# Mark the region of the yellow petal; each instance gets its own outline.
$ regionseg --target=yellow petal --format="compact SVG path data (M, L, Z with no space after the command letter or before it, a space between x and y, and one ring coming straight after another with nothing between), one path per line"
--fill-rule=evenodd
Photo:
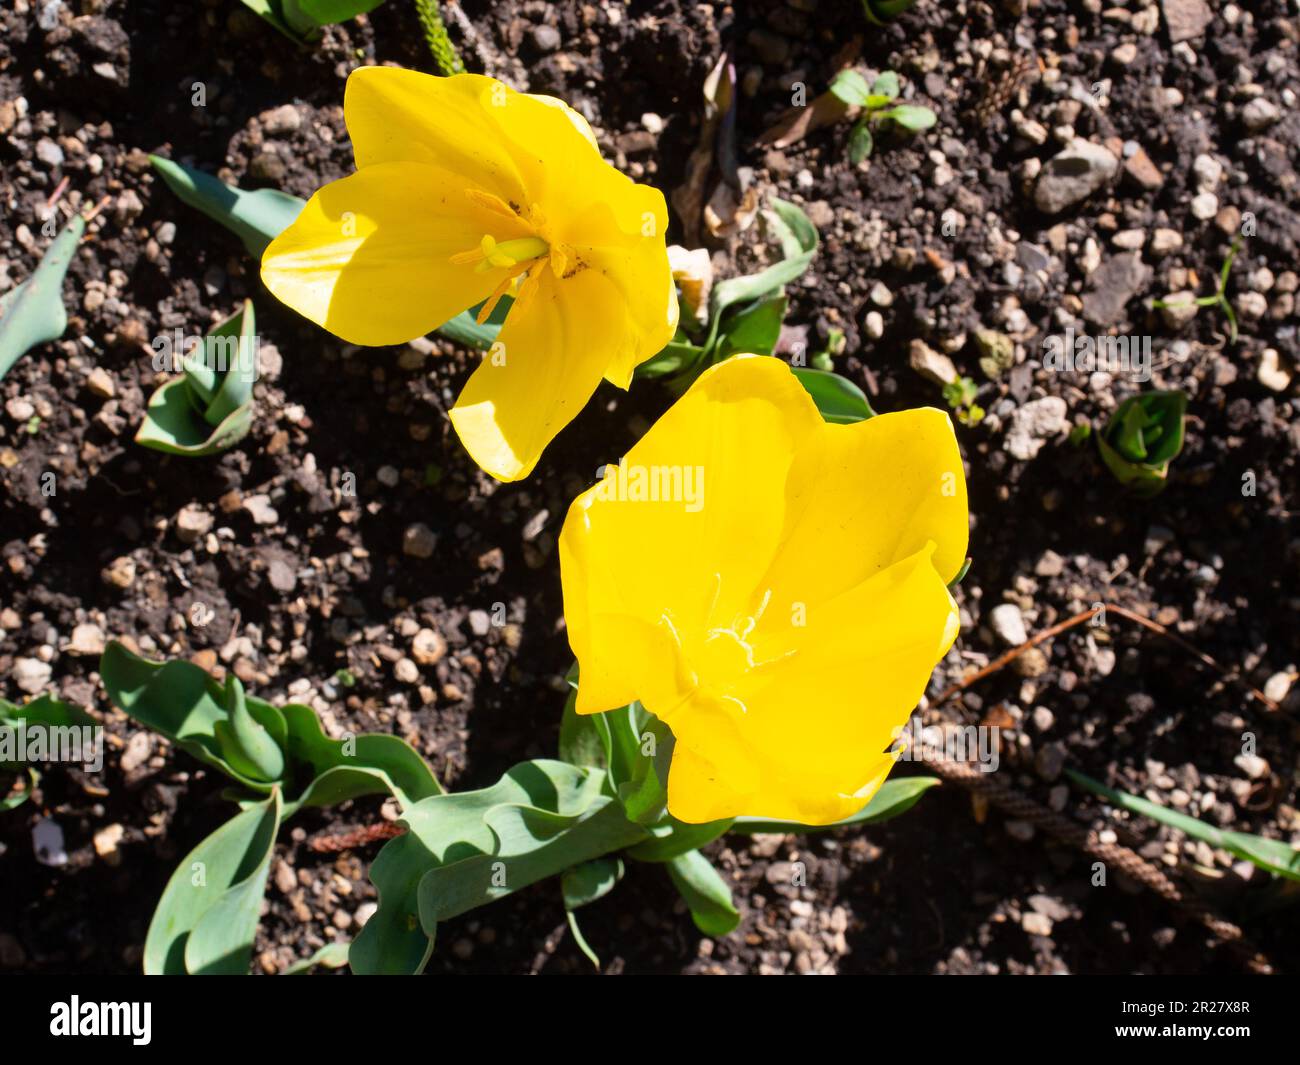
M896 762L892 756L879 757L865 772L864 781L855 794L849 796L819 795L813 808L786 801L762 801L754 791L736 791L712 764L685 745L677 745L674 749L669 773L667 805L672 815L684 823L699 824L740 816L754 816L795 821L805 824L830 824L852 815L865 806L883 783Z
M824 825L850 815L866 804L894 764L889 748L957 634L957 610L945 583L965 553L965 487L951 425L937 410L888 415L855 427L827 426L787 365L771 357L736 357L706 372L630 452L616 472L573 502L561 538L561 572L571 645L581 665L579 711L603 711L638 697L677 737L669 783L669 809L690 823L749 813ZM658 494L632 492L632 474L658 472Z
M951 644L957 629L957 609L931 562L932 544L808 614L800 627L779 613L766 613L750 638L759 666L740 679L733 691L735 733L729 737L691 702L674 711L672 727L679 746L692 751L692 763L717 766L741 756L750 763L755 784L748 790L733 790L729 806L718 806L717 782L736 778L736 772L714 776L706 791L713 804L706 819L743 814L825 824L846 817L865 806L887 774L893 758L885 753L919 701L935 665ZM670 791L670 811L681 820L695 820L699 811L690 797L678 808Z
M789 487L790 505L781 551L764 581L768 587L798 587L802 601L811 603L858 584L862 579L916 552L931 540L937 545L933 565L946 582L954 578L965 560L968 538L967 492L961 457L949 415L932 407L885 414L851 425L827 425L820 446L803 450L792 471ZM828 557L838 560L835 566L825 564Z
M503 139L490 111L494 100L519 95L494 79L469 73L443 78L394 67L361 67L350 74L345 90L344 115L358 169L389 162L418 162L435 165L464 176L470 183L507 201L527 206L529 189L511 145ZM538 102L536 109L550 110Z
M611 351L615 351L626 330L626 315L610 284L596 271L586 270L562 282L548 269L541 272L536 287L513 304L495 345L468 381L449 417L461 440L479 466L501 481L514 481L529 475L550 440L580 411L600 383Z
M472 74L436 77L398 68L365 66L350 74L345 95L345 118L359 169L381 162L410 161L435 163L473 180L481 188L524 208L538 202L558 228L557 240L571 239L573 227L591 205L604 202L634 183L602 160L587 122L555 98L521 94L493 78Z
M784 363L771 357L733 357L705 372L631 450L619 468L572 503L562 535L561 572L571 645L583 671L599 656L588 625L571 619L626 613L653 629L666 619L678 632L701 628L709 614L737 610L751 599L777 548L784 517L785 480L799 437L820 431L822 423L815 406ZM619 658L623 671L638 678L645 672L635 648ZM600 706L588 701L588 710L611 709L617 702ZM672 710L660 704L656 714Z
M541 94L528 94L530 99L561 110L592 148L599 152L599 147L594 133L586 118L559 98Z
M660 190L627 181L607 189L607 200L586 210L572 248L578 260L601 272L613 285L627 310L629 339L606 369L607 380L621 388L628 388L636 366L658 353L672 339L677 327L679 309L664 237L668 221L666 205Z
M424 334L488 296L509 272L497 268L481 272L449 262L452 255L477 246L485 232L495 233L502 240L529 235L525 227L469 200L462 179L440 167L414 163L385 163L372 166L322 188L310 200L296 221L270 243L262 258L262 279L275 296L302 314L350 343L374 345L403 343Z

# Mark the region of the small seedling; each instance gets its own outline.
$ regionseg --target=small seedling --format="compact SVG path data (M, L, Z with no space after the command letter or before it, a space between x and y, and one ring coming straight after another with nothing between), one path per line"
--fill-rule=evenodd
M846 347L847 339L845 333L837 328L829 328L825 348L811 356L810 365L816 369L829 372L834 371L833 357L843 354Z
M895 125L911 132L919 132L933 127L937 121L937 115L928 107L897 102L901 89L898 75L892 71L885 71L869 86L865 78L857 70L847 69L837 74L830 86L830 92L844 103L861 108L861 113L849 136L849 158L856 165L872 155L876 136L872 130Z
M197 351L184 358L183 375L162 385L150 399L136 442L153 449L184 456L205 456L226 450L244 437L250 429L253 410L252 389L256 379L257 339L252 301L245 300L243 308L207 333Z
M1120 404L1101 433L1097 434L1098 446L1104 462L1121 484L1132 488L1137 495L1148 498L1160 492L1165 486L1169 464L1181 451L1184 438L1184 420L1187 398L1183 391L1152 391L1131 397Z
M1238 340L1238 322L1234 308L1225 295L1231 266L1240 248L1240 238L1233 241L1219 274L1216 290L1212 295L1195 298L1194 303L1196 307L1220 305L1229 323L1229 339L1232 344ZM1172 302L1158 299L1152 301L1152 308L1175 308L1189 306L1188 302L1183 300Z
M973 427L982 421L986 413L984 409L974 402L979 388L971 378L962 376L945 386L942 393L945 400L955 413L958 420L967 427Z

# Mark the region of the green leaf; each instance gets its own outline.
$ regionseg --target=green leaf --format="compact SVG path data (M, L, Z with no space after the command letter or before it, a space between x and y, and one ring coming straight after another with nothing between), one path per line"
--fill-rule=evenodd
M884 71L874 81L871 88L871 95L884 97L890 100L897 98L902 93L898 74L893 71Z
M608 894L622 877L624 872L624 865L621 859L611 856L604 856L565 870L561 876L561 885L566 914L571 932L579 948L598 970L601 966L600 959L582 933L575 914L576 910Z
M529 805L507 804L490 809L482 818L493 837L490 850L429 869L418 883L418 911L424 932L433 939L437 924L504 897L548 877L561 874L565 869L620 849L642 837L642 830L628 822L617 801L598 795L581 812L565 814Z
M569 868L562 873L561 884L564 903L567 910L574 910L598 900L606 895L613 889L624 874L624 862L616 856L603 856Z
M859 121L853 128L850 135L848 149L849 158L852 164L858 165L871 155L874 147L874 136L865 121Z
M881 117L891 119L899 125L913 132L923 131L933 127L937 121L937 116L930 108L919 105L903 104L895 107L888 111L883 113Z
M875 415L864 393L854 384L837 373L798 366L792 370L800 382L813 399L825 421L838 424L850 424L864 420Z
M422 970L432 949L432 932L436 922L569 867L644 839L645 830L626 821L618 804L610 798L604 772L556 761L536 760L515 766L490 788L425 798L406 811L403 820L411 830L386 844L372 864L370 877L378 890L379 906L352 945L348 960L356 973L413 973ZM505 883L494 883L492 861L504 862ZM459 866L455 874L442 873L425 884L425 877L447 866ZM499 857L509 847L510 859Z
M563 712L560 729L558 752L561 760L572 764L605 770L609 763L609 753L605 741L606 733L602 733L596 723L596 715L580 715L576 713L576 689L571 688ZM570 675L576 679L576 662Z
M842 820L826 825L807 825L793 821L755 817L737 817L730 831L748 835L763 833L800 834L882 822L904 813L917 803L926 791L940 784L940 779L933 777L916 776L893 778L886 781L862 810Z
M85 229L85 220L77 214L51 244L31 277L0 297L0 380L4 377L18 359L33 347L60 338L67 327L67 315L63 300L62 286L65 276Z
M27 782L22 790L5 793L0 793L0 812L6 812L16 808L26 802L37 785L39 777L35 770L27 769ZM0 768L8 768L5 766L0 766Z
M243 4L273 26L281 33L296 43L303 44L303 37L292 28L287 22L283 12L281 0L242 0Z
M771 355L779 339L788 301L784 294L773 294L728 314L720 329L722 336L718 349L720 359L735 353Z
M643 379L650 379L689 372L698 366L706 349L685 339L674 338L667 346L654 356L636 368L636 374ZM678 337L682 336L679 329Z
M893 19L913 6L916 0L863 0L864 13L869 21L875 24L881 25Z
M725 936L737 927L740 917L733 903L730 889L705 856L696 849L669 861L665 867L673 883L687 904L696 927L704 934L711 937Z
M1275 840L1256 835L1219 829L1193 817L1171 810L1128 793L1111 788L1074 770L1066 769L1067 776L1075 783L1119 808L1144 816L1178 830L1213 847L1220 848L1269 872L1289 879L1300 880L1300 849L1282 840Z
M36 697L21 706L0 698L0 724L12 725L22 720L29 730L35 726L58 727L93 727L99 724L97 720L80 708L60 700L47 693Z
M250 255L259 260L268 243L295 220L305 205L305 201L279 190L263 189L248 191L231 186L204 172L151 154L148 159L179 198L227 228L241 239Z
M247 777L269 783L281 780L285 772L285 758L282 746L273 739L265 727L254 721L249 711L242 683L231 672L226 679L223 706L228 715L226 719L214 721L214 734L226 757Z
M14 792L0 792L0 812L11 810L27 801L40 779L40 774L33 767L12 757L7 760L4 756L12 737L13 746L12 755L19 755L17 729L29 734L45 733L37 740L47 752L60 747L60 738L49 733L66 729L94 728L100 723L80 708L61 701L48 694L43 694L20 706L0 698L0 728L12 731L0 736L0 770L26 775L27 780L23 790ZM24 749L30 753L33 740L24 737Z
M571 933L577 946L598 971L601 967L601 960L589 943L581 930L575 910L566 909L566 919Z
M144 970L148 975L207 974L247 974L280 817L280 797L277 789L267 799L240 812L191 851L172 875L150 923L144 950Z
M829 87L831 93L846 104L859 106L864 104L870 93L867 81L861 73L852 69L846 69L840 71L832 80Z
M649 827L650 838L629 848L626 853L629 857L642 862L666 862L704 846L725 834L732 826L732 818L699 824L683 823L669 815L660 822Z
M609 751L607 773L610 791L618 797L629 819L644 826L660 820L665 807L667 774L674 742L671 730L651 714L638 701L591 717Z
M384 0L288 0L294 5L309 19L318 26L342 23L376 8Z
M318 965L331 969L338 969L347 965L349 941L344 940L327 943L320 947L309 957L295 962L283 970L280 975L305 975Z
M782 246L784 259L757 274L724 280L715 284L711 290L710 304L711 316L717 316L734 304L755 300L775 292L804 273L810 264L818 246L818 236L815 228L805 214L795 205L782 200L773 200L771 209L764 212L764 218Z

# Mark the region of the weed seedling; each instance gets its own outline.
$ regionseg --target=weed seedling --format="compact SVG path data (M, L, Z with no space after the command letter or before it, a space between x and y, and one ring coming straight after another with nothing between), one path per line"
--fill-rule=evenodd
M943 397L962 424L972 427L979 424L985 416L985 410L974 402L978 391L978 386L971 378L962 376L946 385L943 390Z
M1219 305L1222 309L1229 322L1229 341L1235 343L1238 338L1238 324L1235 310L1226 296L1227 283L1231 266L1240 247L1240 237L1233 240L1232 244L1220 272L1215 293L1211 295L1196 298L1194 302L1197 307ZM1152 300L1153 308L1167 308L1184 307L1188 305L1186 301L1178 301L1171 303L1166 300Z
M911 132L918 132L934 127L938 116L930 109L920 105L896 103L901 91L898 75L892 71L885 71L869 86L864 76L855 70L847 69L837 74L830 86L830 92L845 103L862 109L849 137L849 158L856 165L872 155L875 141L875 130L892 124Z

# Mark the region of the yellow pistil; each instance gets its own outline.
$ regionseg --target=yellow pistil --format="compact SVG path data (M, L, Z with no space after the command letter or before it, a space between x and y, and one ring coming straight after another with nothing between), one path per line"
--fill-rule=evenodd
M485 234L481 240L479 248L455 254L449 258L454 265L476 264L476 272L485 272L494 268L509 269L545 256L549 253L549 245L542 239L535 237L519 238L498 243L490 234Z

